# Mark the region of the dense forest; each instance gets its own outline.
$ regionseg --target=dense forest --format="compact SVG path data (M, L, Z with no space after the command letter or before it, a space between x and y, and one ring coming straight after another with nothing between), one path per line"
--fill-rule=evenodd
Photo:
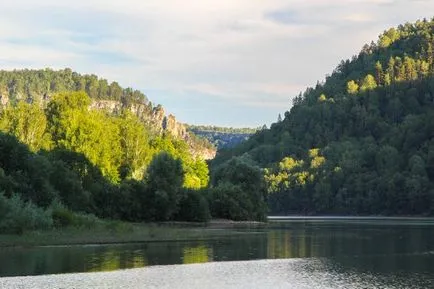
M359 54L350 60L342 61L332 73L321 83L294 98L292 108L285 113L284 119L271 125L270 129L258 131L247 141L236 147L219 151L211 167L218 167L229 162L232 157L242 156L250 158L264 169L267 186L270 213L278 214L426 215L434 212L434 19L417 21L389 29L379 36L378 41L364 46Z
M246 128L232 128L212 126L186 125L189 132L191 132L195 135L207 140L212 144L218 149L227 148L231 148L239 144L248 139L251 135L255 133L258 129Z
M84 92L73 91L54 94L45 106L18 100L14 105L10 104L2 108L0 116L0 185L2 192L0 196L0 232L20 232L24 230L67 225L96 217L136 222L177 220L192 221L207 221L211 216L242 220L250 219L263 220L266 214L264 178L259 168L240 159L232 168L242 167L242 173L235 172L226 176L227 168L218 169L210 187L208 165L203 159L192 154L186 142L176 139L168 133L156 134L127 109L115 114L102 110L90 108L91 98ZM255 190L251 191L247 184L252 184Z

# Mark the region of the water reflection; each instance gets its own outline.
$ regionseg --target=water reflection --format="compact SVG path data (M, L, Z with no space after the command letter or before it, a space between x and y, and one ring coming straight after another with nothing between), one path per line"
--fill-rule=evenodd
M375 272L383 274L404 274L414 273L429 274L434 273L434 237L432 233L434 226L387 224L346 223L330 221L331 222L292 222L278 223L260 233L238 235L210 241L170 242L121 245L24 248L0 248L0 276L34 275L79 272L111 271L120 269L145 267L151 265L182 264L237 260L304 258L315 257L328 262L327 266L348 272L356 271L361 274L365 272Z
M207 246L203 244L195 247L189 247L187 246L183 248L183 254L182 263L185 264L200 263L204 263L209 262L213 260L212 249Z

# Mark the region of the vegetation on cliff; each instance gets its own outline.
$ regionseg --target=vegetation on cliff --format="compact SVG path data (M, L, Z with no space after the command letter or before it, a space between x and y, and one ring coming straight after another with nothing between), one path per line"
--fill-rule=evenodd
M17 105L21 102L33 103L41 106L45 106L55 94L66 92L84 92L89 96L91 101L87 104L92 108L103 110L114 115L120 115L126 111L130 112L137 117L151 134L157 134L161 135L165 133L169 134L176 139L185 141L189 146L191 151L194 155L209 159L214 157L215 150L208 141L196 137L187 131L185 125L179 123L173 115L166 115L164 108L160 105L156 105L149 101L145 95L140 91L129 88L123 88L116 82L108 83L106 79L99 78L95 75L82 75L67 68L62 70L57 71L49 69L39 70L27 70L29 69L9 71L0 70L0 103L4 106L8 105L13 106Z

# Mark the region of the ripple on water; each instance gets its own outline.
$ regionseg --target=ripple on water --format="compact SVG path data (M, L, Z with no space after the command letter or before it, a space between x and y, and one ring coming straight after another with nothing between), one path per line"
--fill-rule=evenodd
M61 289L92 288L126 288L130 289L153 288L183 289L208 288L235 288L264 289L268 288L327 289L343 288L348 289L374 288L391 289L405 288L410 289L433 288L433 277L417 274L403 278L396 276L377 276L373 274L357 272L345 271L328 260L324 259L291 259L287 260L270 260L226 262L184 265L156 266L137 269L130 269L111 272L85 273L0 278L0 288L16 289L27 288L57 288Z

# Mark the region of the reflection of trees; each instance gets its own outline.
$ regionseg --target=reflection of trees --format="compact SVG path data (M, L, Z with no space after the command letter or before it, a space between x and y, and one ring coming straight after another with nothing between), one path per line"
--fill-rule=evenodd
M434 260L427 252L434 251L434 246L432 240L432 229L428 227L406 226L399 226L395 224L380 224L381 219L371 225L364 222L341 223L337 222L306 223L294 224L273 229L268 232L267 258L304 258L308 257L327 258L328 264L345 271L350 270L355 270L363 272L390 273L401 271L420 272L434 266Z
M260 234L248 234L242 235L235 237L214 241L211 245L213 249L214 261L235 261L242 260L263 259L267 259L267 233Z
M268 233L268 246L267 257L271 259L285 258L289 258L293 257L291 250L292 246L290 231L281 231L273 230Z
M212 261L212 248L210 248L204 245L198 245L200 246L190 247L184 247L183 250L183 264L199 263L203 263L207 262Z
M40 248L26 248L6 250L0 254L0 275L17 275L50 274L87 271L94 272L143 267L148 265L183 264L217 261L288 258L324 257L343 270L355 270L377 272L394 272L401 270L419 272L434 267L434 259L429 252L434 251L432 228L428 226L394 226L390 224L378 224L372 225L355 222L348 224L336 222L294 222L287 225L283 224L261 233L253 234L248 233L216 240L204 241L169 242L154 242L134 245L110 246L83 246Z
M284 258L303 258L312 256L314 248L312 241L311 235L308 229L302 228L298 228L290 230L272 230L268 232L268 248L267 257L271 259Z
M127 259L127 268L139 268L147 266L147 260L144 255L143 252L139 251L135 251L134 253L135 253L133 257L132 255L132 258Z
M148 265L148 261L145 254L143 250L125 251L121 251L117 249L113 248L108 248L102 252L98 252L89 257L87 261L87 271L90 272L106 271L110 271L128 268L139 268L144 267Z
M102 254L97 258L93 259L92 265L90 268L89 272L107 271L111 271L120 269L120 257L119 252L118 252L114 250L108 250Z

